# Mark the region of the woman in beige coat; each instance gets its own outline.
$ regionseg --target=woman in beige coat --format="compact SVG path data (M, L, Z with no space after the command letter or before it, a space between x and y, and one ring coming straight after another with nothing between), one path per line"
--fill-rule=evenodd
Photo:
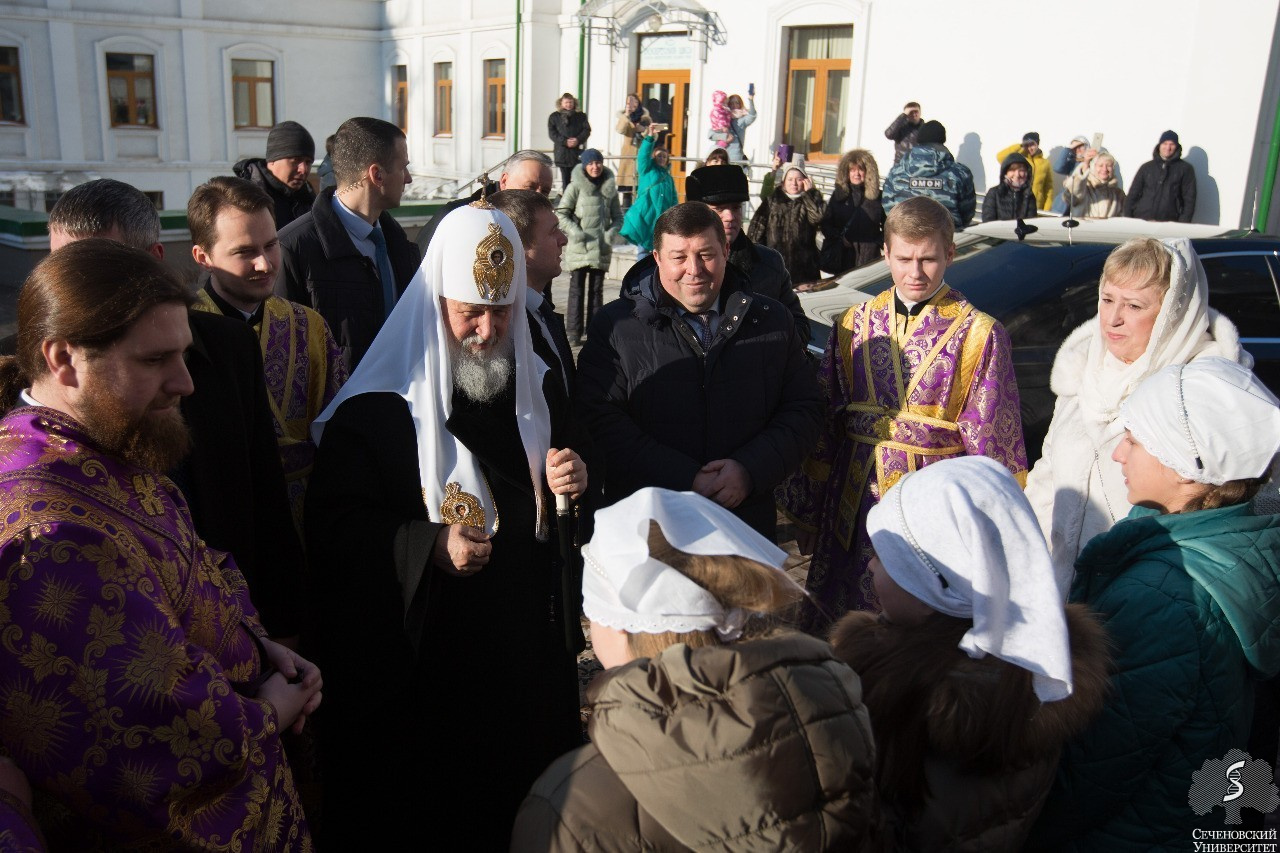
M1116 163L1114 157L1108 153L1095 153L1090 160L1087 152L1085 162L1074 170L1065 182L1062 194L1070 214L1084 218L1106 218L1123 215L1125 193L1119 186L1116 176Z
M648 126L652 121L650 114L641 104L638 95L632 93L627 96L626 107L618 113L615 131L624 137L624 141L618 164L616 179L616 185L625 207L629 202L629 198L636 188L638 180L635 159L639 145Z

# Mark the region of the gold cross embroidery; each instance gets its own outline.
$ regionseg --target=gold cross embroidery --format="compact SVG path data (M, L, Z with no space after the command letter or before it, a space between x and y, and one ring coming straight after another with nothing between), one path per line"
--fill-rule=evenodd
M163 515L164 511L164 505L156 492L157 484L153 477L148 474L134 474L132 480L133 485L138 497L139 506L151 517Z

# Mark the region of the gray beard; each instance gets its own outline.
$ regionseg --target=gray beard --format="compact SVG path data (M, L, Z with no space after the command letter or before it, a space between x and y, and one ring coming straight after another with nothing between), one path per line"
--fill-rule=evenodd
M476 353L467 347L481 341L477 336L471 336L460 343L450 338L454 389L473 401L481 403L490 403L504 391L514 375L514 348L510 336L504 337L496 348Z

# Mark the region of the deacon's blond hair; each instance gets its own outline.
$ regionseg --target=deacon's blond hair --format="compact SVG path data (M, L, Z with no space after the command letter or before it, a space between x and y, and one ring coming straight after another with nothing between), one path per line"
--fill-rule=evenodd
M953 246L955 225L951 215L943 205L933 199L923 196L918 196L906 200L894 206L887 216L884 228L885 246L890 247L894 236L909 242L918 242L928 239L938 239L944 248Z

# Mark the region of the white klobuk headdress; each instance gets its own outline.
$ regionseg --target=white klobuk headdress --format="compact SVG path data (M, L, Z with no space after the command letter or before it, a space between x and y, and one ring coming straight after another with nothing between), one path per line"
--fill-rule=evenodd
M472 304L512 306L508 333L514 342L515 376L515 414L538 507L538 537L544 539L549 534L542 486L550 437L550 418L541 386L546 367L532 352L525 308L526 278L524 250L513 222L504 214L481 201L455 209L439 225L420 268L349 381L312 426L313 438L320 443L326 422L346 399L369 392L395 392L407 400L417 434L419 469L424 501L431 522L465 523L494 533L499 521L491 491L472 452L446 430L454 392L450 344L452 335L441 299L445 298Z

